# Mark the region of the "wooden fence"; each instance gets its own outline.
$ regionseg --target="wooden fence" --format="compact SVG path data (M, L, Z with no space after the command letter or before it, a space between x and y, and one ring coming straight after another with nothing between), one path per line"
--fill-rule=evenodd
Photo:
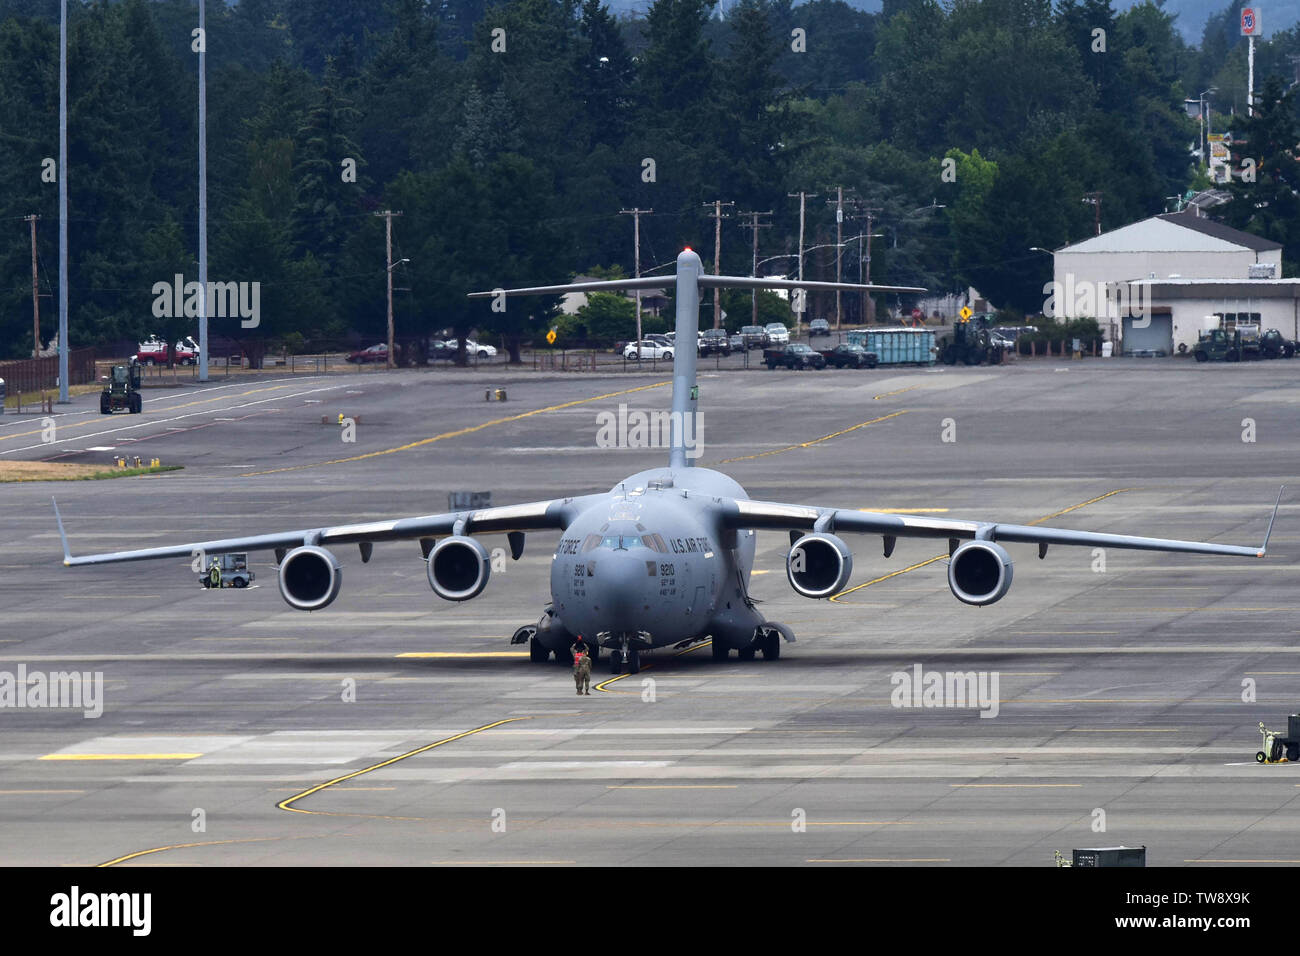
M0 379L4 380L7 393L12 394L19 392L30 394L46 389L58 389L59 357L55 355L47 357L0 362ZM69 356L69 386L97 382L94 348L70 349Z

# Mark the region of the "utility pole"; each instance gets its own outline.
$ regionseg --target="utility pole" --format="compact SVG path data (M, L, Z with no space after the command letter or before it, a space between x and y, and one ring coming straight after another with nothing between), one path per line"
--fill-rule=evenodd
M861 240L859 244L860 254L859 282L867 284L871 284L871 247L872 231L874 220L874 209L869 207L862 207L862 211L855 218L864 218L866 222L865 241L866 239L865 256L863 258ZM863 293L863 316L865 324L872 325L875 321L874 301L869 293ZM865 279L862 266L865 258Z
M36 222L40 217L34 214L24 218L30 223L31 247L32 280L33 321L34 339L33 358L38 358L40 350L39 297L37 252L36 239Z
M721 220L726 217L722 211L723 207L733 207L735 202L723 202L717 199L712 203L706 203L705 206L712 206L714 210L715 226L714 275L720 275ZM713 294L713 328L717 329L722 327L720 300L720 289L715 287Z
M639 233L639 221L641 215L648 215L653 213L652 209L633 208L620 210L620 214L628 214L634 217L634 274L635 278L640 278ZM640 364L641 358L642 324L641 298L642 292L638 287L635 291L636 303L636 352L638 364Z
M828 204L834 203L836 207L836 282L841 282L842 258L842 228L844 217L844 189L839 185L836 189L836 200L827 200ZM836 305L836 330L840 328L842 316L842 293L838 288L835 293Z
M390 369L394 368L393 356L394 352L393 286L392 235L392 218L403 214L399 211L385 210L373 214L385 218L386 222L387 293L387 362L386 367Z
M798 279L801 283L804 277L803 272L803 257L805 230L805 222L806 200L811 195L813 199L816 196L801 190L798 194L787 194L792 198L797 195L800 201L799 235L798 246ZM796 337L800 330L801 312L796 310L795 315L796 324L795 331ZM806 309L806 291L804 291L804 300Z
M750 217L751 222L743 224L743 228L752 229L752 260L751 275L756 277L758 257L758 246L759 228L771 228L771 223L759 223L759 216L772 216L772 211L762 212L752 211L741 215ZM751 289L751 325L758 325L756 289Z

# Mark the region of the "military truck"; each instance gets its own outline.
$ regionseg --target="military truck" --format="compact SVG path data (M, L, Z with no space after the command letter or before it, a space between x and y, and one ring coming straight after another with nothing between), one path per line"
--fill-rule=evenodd
M967 365L978 365L985 362L991 365L1000 364L1003 360L1005 350L1000 338L992 336L986 326L988 318L973 316L968 320L957 319L951 335L939 345L939 357L945 364L954 365L959 361Z
M1285 338L1278 329L1269 329L1260 336L1260 347L1264 358L1268 359L1291 358L1296 354L1296 343Z
M141 367L139 362L134 356L128 365L113 366L110 375L106 376L100 399L100 414L111 414L118 409L124 409L135 415L142 411L141 382Z
M1200 334L1192 352L1197 362L1217 361L1234 362L1245 360L1257 360L1264 357L1258 326L1250 325L1240 325L1230 331L1222 328L1206 330Z

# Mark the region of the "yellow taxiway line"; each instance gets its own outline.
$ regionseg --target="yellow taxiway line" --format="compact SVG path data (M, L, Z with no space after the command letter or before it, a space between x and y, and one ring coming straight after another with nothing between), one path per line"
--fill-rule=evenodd
M475 433L494 426L516 422L530 417L646 390L659 388L672 384L668 380L544 407L500 418L422 439L399 446L349 457L255 472L243 473L239 477L250 477L284 473L324 466L348 463L402 452L445 440Z
M801 448L807 448L851 432L855 430L885 421L908 413L908 410L900 410L868 421L862 422L844 429L804 442L750 455L726 459L718 464L724 464L761 458Z

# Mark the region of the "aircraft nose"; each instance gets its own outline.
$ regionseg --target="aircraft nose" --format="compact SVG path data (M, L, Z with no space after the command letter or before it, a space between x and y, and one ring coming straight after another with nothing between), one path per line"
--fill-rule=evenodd
M609 629L625 629L634 627L637 619L645 614L651 604L651 585L657 584L657 579L651 576L647 559L628 551L613 551L601 554L596 563L595 572L588 581L588 587L592 594L594 606L604 620L610 621Z

